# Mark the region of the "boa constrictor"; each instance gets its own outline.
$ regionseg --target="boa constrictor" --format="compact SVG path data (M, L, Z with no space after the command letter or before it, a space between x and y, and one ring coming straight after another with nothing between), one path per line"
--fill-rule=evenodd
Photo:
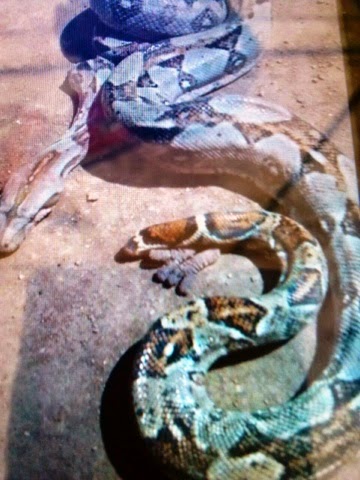
M157 142L156 161L170 162L174 170L201 173L220 172L242 177L258 186L272 199L268 206L281 205L310 229L317 232L325 250L327 262L318 243L309 232L289 218L262 210L245 213L214 213L149 227L131 239L121 252L130 257L148 257L166 263L158 272L159 279L186 292L195 274L218 257L218 246L244 241L251 248L267 246L277 254L281 268L278 288L258 298L199 298L181 309L160 318L142 341L135 368L133 394L138 424L143 437L171 477L215 480L320 478L339 466L344 455L355 449L359 441L360 399L360 269L359 212L357 194L351 186L351 162L317 131L284 109L256 99L247 99L236 95L203 96L247 72L259 55L259 44L251 33L251 15L242 23L235 14L228 14L225 1L219 0L92 0L91 5L103 21L114 28L121 22L124 32L137 38L124 41L111 39L100 42L106 53L93 60L78 65L69 73L69 80L79 95L80 105L72 126L62 139L47 150L36 163L21 170L10 179L3 193L0 209L1 251L10 252L20 245L28 229L49 213L63 187L64 178L86 155L89 142L89 111L100 89L103 107L112 122L122 122L144 138ZM315 317L326 292L328 266L330 270L330 284L338 296L337 312L340 322L338 341L329 366L307 391L283 405L253 412L226 411L215 406L204 388L203 377L216 359L234 350L290 338ZM254 11L267 5L267 0L253 1ZM191 165L186 162L187 151L194 152Z

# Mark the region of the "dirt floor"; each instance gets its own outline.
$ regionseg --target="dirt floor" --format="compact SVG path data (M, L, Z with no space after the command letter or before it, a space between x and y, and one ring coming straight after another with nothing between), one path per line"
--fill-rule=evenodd
M133 352L131 348L160 314L185 301L151 281L152 272L140 269L136 263L118 264L113 257L132 234L145 225L207 211L245 208L249 203L228 180L180 176L153 169L136 151L127 151L104 159L72 173L62 198L51 215L33 230L17 252L0 260L0 366L0 478L12 480L123 479L163 478L141 450L128 413L128 376ZM15 169L60 137L70 123L73 111L71 100L61 88L70 64L59 48L61 32L70 20L87 8L87 1L45 2L41 0L28 0L25 8L10 0L3 0L0 27L2 47L0 51L0 188ZM346 155L353 156L344 70L335 0L289 2L285 0L273 0L272 36L259 66L225 90L264 98L283 105L331 136ZM214 399L223 406L249 409L280 403L299 389L309 368L313 376L326 363L333 336L333 327L323 323L331 309L330 305L324 307L316 351L316 328L309 328L296 339L280 348L268 350L263 358L247 357L240 367L229 366L213 372L209 380L209 389ZM261 292L262 282L259 272L251 262L238 256L223 256L220 262L199 276L193 293L246 294ZM357 479L360 460L353 459L334 479Z

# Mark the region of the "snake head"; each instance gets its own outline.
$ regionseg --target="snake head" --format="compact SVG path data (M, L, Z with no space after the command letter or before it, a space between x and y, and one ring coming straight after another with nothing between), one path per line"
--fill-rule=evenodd
M0 254L9 254L17 250L24 239L26 234L26 228L27 222L23 219L18 217L12 218L8 218L5 213L1 212L0 215Z
M29 221L18 213L19 206L25 196L20 194L24 191L18 181L17 175L14 175L5 186L0 202L0 254L9 254L17 250L24 239L26 234L25 231Z
M25 216L9 214L0 211L0 255L7 255L17 250L24 240L29 230L47 216L51 212L51 208L42 208L35 217L31 219Z
M38 185L39 188L32 190L28 188L28 181L23 181L26 177L22 171L15 174L7 183L0 201L0 254L9 254L17 250L25 238L29 230L47 216L51 211L54 204L58 201L59 195L62 189L62 181L50 181L48 186L43 182Z

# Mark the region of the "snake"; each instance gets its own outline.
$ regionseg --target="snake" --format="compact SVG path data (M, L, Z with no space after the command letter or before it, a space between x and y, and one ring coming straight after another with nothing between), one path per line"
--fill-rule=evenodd
M259 296L244 297L200 296L179 309L158 318L141 341L136 356L133 374L133 401L135 414L142 439L168 476L173 479L240 480L318 479L329 476L359 445L360 407L360 219L353 163L323 134L284 108L258 98L212 93L249 71L258 60L262 47L252 29L252 21L270 4L269 0L244 1L242 18L223 0L90 0L91 8L112 31L121 30L122 38L113 33L109 37L96 39L100 53L94 58L77 64L69 72L68 81L79 96L79 106L72 125L61 139L52 145L33 162L11 176L2 194L0 205L0 251L9 253L17 249L30 229L49 214L62 192L66 176L87 155L91 130L91 108L98 99L110 125L124 125L142 139L154 143L154 157L174 171L198 174L224 173L243 180L266 193L267 204L251 211L213 212L143 228L119 251L124 257L150 259L162 263L156 275L160 281L186 294L198 272L217 260L223 248L239 244L249 251L269 249L277 256L280 270L278 282L273 289ZM215 404L206 390L204 378L216 360L238 350L290 339L317 317L329 288L336 293L335 313L339 321L338 339L328 366L306 390L283 404L250 412L222 409ZM286 210L286 215L275 212L278 208Z

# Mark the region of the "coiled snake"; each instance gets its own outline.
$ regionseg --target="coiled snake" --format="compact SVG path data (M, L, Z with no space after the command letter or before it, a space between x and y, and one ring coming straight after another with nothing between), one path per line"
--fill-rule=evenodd
M0 248L8 253L19 246L28 230L50 212L62 190L64 178L86 156L89 140L88 112L100 90L104 109L110 121L123 123L145 139L167 145L164 155L176 171L191 170L197 173L223 172L243 177L257 185L311 230L318 231L326 250L326 261L318 243L309 232L289 218L262 210L245 213L213 213L149 227L132 238L122 250L123 254L134 257L150 257L166 264L157 272L160 279L186 292L195 274L218 257L217 247L242 241L268 246L277 254L282 270L277 288L257 298L202 297L157 320L143 340L135 367L133 393L136 417L145 441L172 478L218 479L257 479L320 478L339 465L342 457L359 443L360 393L360 269L359 212L356 193L349 186L350 161L317 131L284 109L262 101L233 95L205 95L244 74L255 64L261 48L251 31L251 14L243 23L234 12L229 14L224 0L92 0L91 5L103 21L114 28L121 22L123 31L135 39L118 42L116 47L93 60L78 65L69 73L69 81L79 95L80 104L73 125L61 140L50 147L34 165L27 166L11 177L3 193L0 206ZM338 341L329 366L307 391L283 405L253 412L225 411L215 406L205 390L203 377L216 359L234 350L290 338L316 317L327 289L327 265L331 271L331 285L339 294L338 315L340 322ZM182 160L188 149L196 153L191 166ZM269 2L252 1L255 13Z

